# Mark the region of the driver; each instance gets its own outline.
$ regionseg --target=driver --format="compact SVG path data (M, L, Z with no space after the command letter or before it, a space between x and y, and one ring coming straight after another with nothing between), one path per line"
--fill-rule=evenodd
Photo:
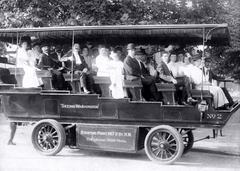
M207 78L210 84L213 85L213 80L219 81L220 80L225 80L225 78L217 75L212 71L212 66L213 60L209 57L208 57L204 59L204 65L203 70L204 74ZM229 102L229 107L233 105L234 103L234 102L232 98L229 93L225 87L221 87L221 88L223 91L225 95Z

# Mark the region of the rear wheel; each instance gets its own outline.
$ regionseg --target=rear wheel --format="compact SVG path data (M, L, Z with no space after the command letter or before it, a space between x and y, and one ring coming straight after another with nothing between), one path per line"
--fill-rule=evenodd
M176 160L180 158L183 152L184 147L182 138L179 132L174 128L170 126L164 125L159 126L155 127L149 131L145 139L145 151L148 157L153 161L162 164L171 164L175 162Z
M194 143L194 136L191 129L185 129L179 128L181 129L177 129L181 135L183 140L184 148L183 155L187 154L192 148Z
M56 154L60 152L65 145L66 140L66 136L65 131L61 124L60 125L57 121L49 119L45 119L47 120L43 120L37 123L34 128L32 134L32 143L34 147L37 151L43 155L47 155L51 156Z

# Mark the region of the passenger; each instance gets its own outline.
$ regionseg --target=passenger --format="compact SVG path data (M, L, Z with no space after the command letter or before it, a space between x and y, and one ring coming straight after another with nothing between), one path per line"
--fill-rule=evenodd
M17 67L19 68L23 68L25 74L24 74L22 82L22 87L28 88L33 87L38 87L42 84L38 78L36 72L37 68L35 67L36 63L36 59L32 50L29 49L29 43L28 41L23 39L18 50L17 55Z
M107 46L103 45L99 45L98 47L98 51L99 55L96 58L96 64L95 64L93 69L96 71L97 69L97 76L107 77L111 76L109 74L109 69L111 68L110 64L111 58L109 57L110 53L110 48ZM101 96L104 97L109 96L109 91L110 90L106 89L105 85L103 85L99 84L100 89L98 90L101 90Z
M84 45L85 46L82 46L81 50L81 54L84 58L84 59L86 62L88 66L90 72L92 72L92 58L89 54L89 50L88 46Z
M146 56L147 55L143 49L138 49L140 50L135 51L135 45L131 43L127 45L128 55L125 59L124 62L124 73L126 77L127 80L136 80L141 79L143 86L143 95L145 99L145 100L149 101L149 100L153 99L156 101L161 101L162 99L161 95L157 90L156 86L155 85L156 80L150 75L148 71L145 67L143 63L139 60L137 60L137 58L139 59ZM137 100L137 95L136 97L135 91L130 90L133 97L133 100Z
M64 55L71 50L71 46L67 44L64 44L62 47L62 54Z
M49 48L48 44L44 43L42 43L41 47L42 53L40 57L39 63L39 67L43 70L49 70L51 72L52 76L52 80L53 88L57 90L63 90L65 88L64 83L65 83L63 75L61 71L57 69L61 68L57 65L56 64L53 58L49 53ZM48 82L45 82L44 85L49 84ZM46 85L45 87L47 87Z
M71 67L73 62L73 72L80 75L80 79L81 89L82 87L85 94L93 93L93 78L92 73L91 73L87 64L84 58L81 54L80 49L80 45L77 43L76 42L73 46L72 50L65 54L61 61L66 61L70 62L70 65ZM87 82L91 83L90 84L88 89ZM71 70L71 68L68 69Z
M67 72L63 69L65 69L65 65L64 62L61 61L61 59L63 56L61 45L56 45L55 49L54 50L51 55L53 60L54 60L56 66L59 67L56 69L63 72L61 73L63 73Z
M111 82L110 89L112 93L112 97L115 98L122 98L124 97L123 84L123 78L124 76L122 75L123 71L123 63L124 62L120 61L120 58L118 54L114 52L113 51L110 55L110 57L114 60L110 61L110 63L111 67L109 71Z
M158 73L157 72L154 67L154 59L152 57L146 56L141 56L139 60L143 63L147 70L148 70L149 74L155 78L157 78Z
M170 61L167 65L169 69L170 70L173 77L175 78L180 76L179 72L179 68L180 66L178 62L177 61L177 53L175 52L173 52L171 53L169 59L170 57Z
M110 55L111 51L111 47L107 45L105 45L105 52L107 57L111 60Z
M119 58L122 62L124 61L125 57L123 54L123 50L122 47L118 46L114 48L114 52L118 54Z
M178 77L174 78L171 74L171 73L167 65L168 59L169 56L167 52L162 52L161 54L161 58L159 59L159 63L157 67L157 69L159 76L160 80L167 83L173 83L176 87L176 89L180 89L178 88L182 87L182 93L181 98L179 102L179 103L183 105L187 105L187 103L196 102L196 100L192 99L190 91L190 85L189 78L185 76L186 77Z
M36 65L38 65L40 56L41 56L41 51L40 42L36 42L32 44L32 49L34 56L34 57L36 60Z
M110 61L109 53L109 49L108 47L103 45L99 45L98 49L99 53L99 54L96 58L96 66L98 69L97 76L109 76L109 72L108 71L110 67L109 63Z
M209 77L205 75L204 74L202 69L200 69L202 62L202 57L199 55L194 55L193 58L194 64L194 68L193 66L191 74L190 76L196 89L201 90L201 89L205 90L209 90L213 95L213 101L215 110L216 109L226 109L226 107L227 106L224 106L229 104L229 102L221 88L216 86L212 86L210 82L209 81Z
M183 75L190 77L191 68L195 65L192 64L192 60L191 57L189 53L187 53L184 57L183 61L184 60L183 64L179 67L179 73L181 76L185 76Z
M97 76L98 67L97 69L96 62L96 57L99 55L98 48L96 47L92 49L92 56L91 54L92 62L92 70L95 76L96 74Z
M224 77L218 76L213 72L211 66L212 68L212 62L213 62L211 58L210 57L206 57L208 58L205 58L204 63L203 72L206 78L213 87L213 80L217 80L216 81L220 80L224 80L226 78ZM229 102L229 106L231 106L235 103L234 102L231 96L228 91L225 87L221 87L221 88L223 91L225 95Z
M184 57L185 55L184 51L179 51L177 54L177 62L179 66L179 67L183 65L184 61Z

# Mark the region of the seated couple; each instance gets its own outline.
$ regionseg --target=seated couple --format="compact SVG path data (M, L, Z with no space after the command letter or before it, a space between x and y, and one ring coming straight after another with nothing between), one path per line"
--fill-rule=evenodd
M81 89L82 87L85 94L93 93L93 84L94 84L92 72L90 71L88 66L84 58L81 54L80 49L80 45L77 43L76 42L73 46L72 50L71 50L64 55L61 59L62 62L66 62L66 67L70 73L72 69L72 63L73 65L73 73L76 74L80 75L80 81Z
M213 86L212 84L212 80L215 79L224 79L224 78L216 76L211 70L210 66L211 60L210 58L206 58L204 61L205 66L203 68L202 65L202 57L199 55L195 55L194 57L193 55L194 67L191 68L192 71L189 76L195 86L196 89L201 90L201 89L205 90L209 90L213 96L213 104L215 109L221 110L225 110L227 109L234 104L234 102L232 98L229 94L227 90L224 88L219 87L217 86Z

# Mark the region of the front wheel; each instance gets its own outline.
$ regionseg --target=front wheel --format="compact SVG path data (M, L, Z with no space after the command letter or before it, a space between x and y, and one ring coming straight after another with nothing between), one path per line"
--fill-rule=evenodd
M170 126L164 125L159 126L155 127L149 131L145 139L145 151L148 157L153 161L162 164L171 164L173 163L181 157L183 152L184 147L182 138L179 132L174 128Z
M60 124L56 121L51 119L47 119L41 121L36 124L32 132L32 143L35 149L43 155L46 155L51 156L56 154L60 152L65 145L66 140L66 136L65 131L61 124Z

